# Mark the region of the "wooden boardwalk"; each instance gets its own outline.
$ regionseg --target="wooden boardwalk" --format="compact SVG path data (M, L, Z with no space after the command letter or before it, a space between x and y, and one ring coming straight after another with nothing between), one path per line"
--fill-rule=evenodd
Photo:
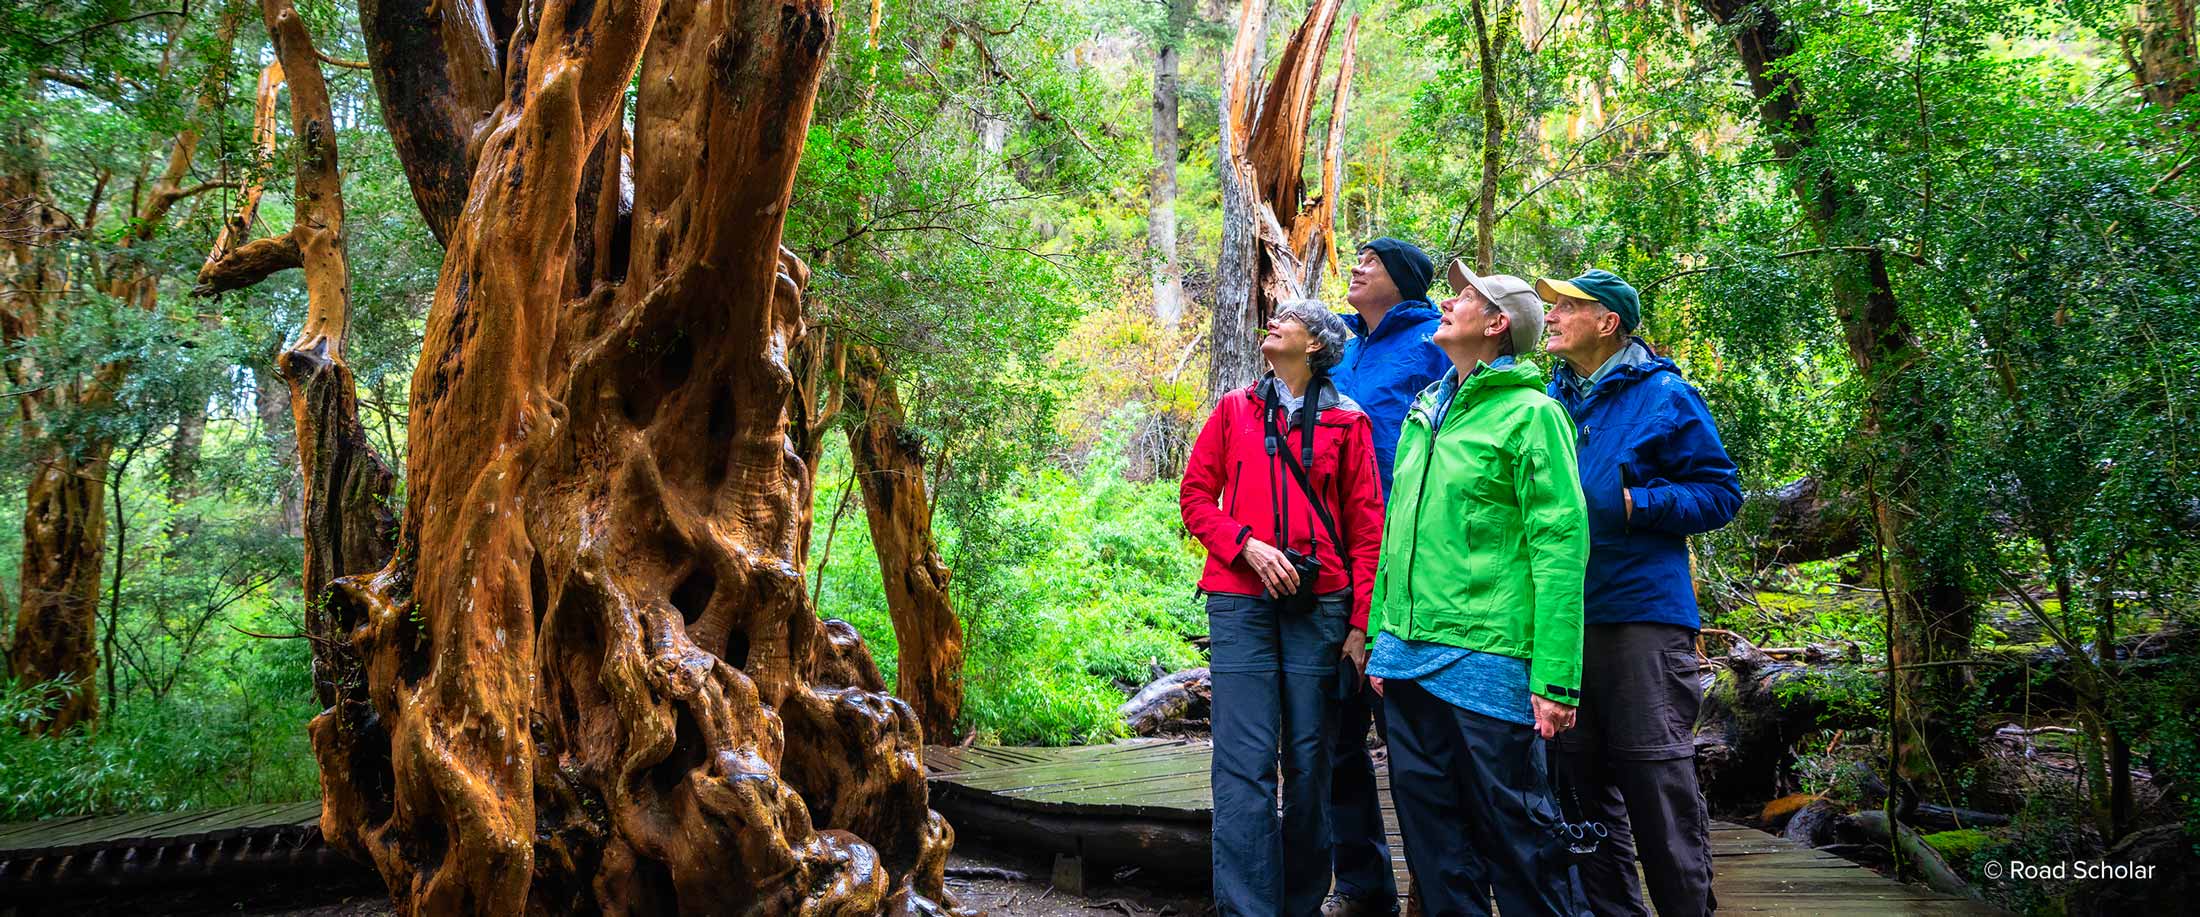
M184 812L73 817L0 825L0 893L30 890L61 892L91 888L117 888L141 883L351 868L351 863L324 846L319 827L318 801L250 805Z
M1204 883L1208 875L1211 804L1206 743L1148 741L1062 748L926 748L934 807L947 816L960 838L984 839L1018 852L1066 854L1101 868L1137 867L1145 877ZM325 847L318 828L317 801L159 814L75 817L0 826L0 902L15 894L53 894L81 890L281 873L297 877L363 869ZM1781 915L1974 915L1998 913L1982 905L1890 880L1853 863L1753 829L1715 822L1713 833L1716 891L1721 912ZM1395 870L1405 888L1405 866L1385 777L1380 778Z
M1050 749L1012 748L928 748L926 762L933 775L933 803L963 836L984 837L1027 851L1047 851L1081 857L1112 867L1121 863L1179 877L1203 875L1208 863L1207 835L1211 814L1208 747L1202 742L1159 741ZM1752 828L1715 821L1713 828L1715 891L1721 913L1788 915L1979 915L2000 913L1981 904L1889 879L1849 861ZM1380 775L1385 819L1400 889L1408 886L1402 844L1388 794L1388 775Z

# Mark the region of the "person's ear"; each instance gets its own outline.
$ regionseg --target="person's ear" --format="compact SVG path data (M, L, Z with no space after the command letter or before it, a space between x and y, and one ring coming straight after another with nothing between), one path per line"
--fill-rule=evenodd
M1621 318L1617 313L1607 309L1598 319L1600 335L1614 335L1620 331ZM1605 322L1609 318L1609 323Z
M1493 316L1490 324L1486 327L1484 332L1486 337L1501 337L1510 334L1510 315L1501 311L1497 315Z

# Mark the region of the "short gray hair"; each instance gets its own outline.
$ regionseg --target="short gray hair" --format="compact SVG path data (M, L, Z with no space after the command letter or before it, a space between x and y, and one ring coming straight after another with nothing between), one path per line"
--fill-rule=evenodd
M1297 299L1281 303L1273 314L1273 318L1294 320L1301 324L1324 346L1308 356L1311 367L1317 374L1325 374L1341 360L1350 333L1340 317L1319 300Z

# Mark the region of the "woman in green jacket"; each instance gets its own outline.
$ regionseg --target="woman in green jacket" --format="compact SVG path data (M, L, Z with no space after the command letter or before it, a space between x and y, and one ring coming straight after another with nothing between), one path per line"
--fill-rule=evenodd
M1512 276L1479 277L1457 264L1434 342L1451 358L1454 369L1417 399L1402 430L1367 632L1374 638L1368 673L1387 706L1392 791L1411 869L1428 917L1489 914L1492 897L1507 916L1572 913L1572 896L1554 827L1558 819L1545 764L1544 741L1571 726L1579 695L1583 584L1588 545L1586 510L1575 468L1575 431L1566 409L1547 396L1539 369L1515 355L1533 353L1542 331L1542 306L1527 282Z

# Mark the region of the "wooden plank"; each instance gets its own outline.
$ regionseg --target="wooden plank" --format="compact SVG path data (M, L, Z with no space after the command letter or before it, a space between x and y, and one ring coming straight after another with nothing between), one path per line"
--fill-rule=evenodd
M38 838L49 836L63 836L68 832L80 829L83 824L94 821L102 816L81 815L62 818L10 824L0 834L0 849L35 849L38 845Z

